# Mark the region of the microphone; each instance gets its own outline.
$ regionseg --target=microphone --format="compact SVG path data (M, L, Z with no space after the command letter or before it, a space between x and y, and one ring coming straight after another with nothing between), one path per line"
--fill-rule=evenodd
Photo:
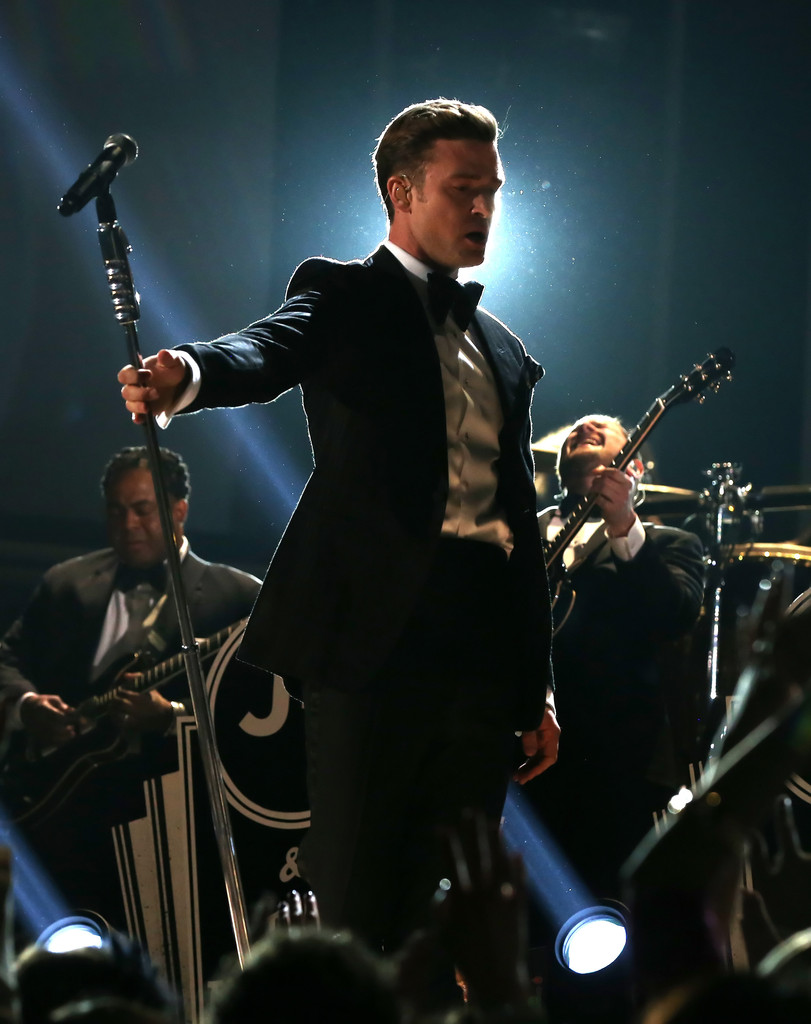
M124 134L113 134L106 140L102 152L80 175L63 197L57 207L59 213L67 217L83 208L89 201L105 191L122 167L134 162L138 154L137 142L129 136Z

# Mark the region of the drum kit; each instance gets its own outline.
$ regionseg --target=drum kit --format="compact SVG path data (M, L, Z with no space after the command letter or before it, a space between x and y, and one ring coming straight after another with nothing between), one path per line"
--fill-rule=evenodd
M740 466L729 463L715 463L707 470L708 484L702 492L654 484L640 484L641 510L645 520L668 522L677 519L700 536L706 546L708 568L720 574L720 585L728 584L730 575L735 575L737 568L751 563L758 571L748 574L754 585L750 595L735 590L733 597L740 598L738 607L752 597L760 579L768 577L771 564L778 559L787 569L804 570L811 568L811 548L793 541L770 543L760 540L764 530L764 516L769 513L811 511L811 485L766 486L755 492L751 484L739 485Z
M784 573L789 574L789 589L793 596L811 586L811 548L795 541L767 542L762 539L766 517L779 512L802 512L811 510L811 485L775 485L755 490L751 484L740 484L741 466L730 463L715 463L706 471L707 485L702 492L653 484L641 484L641 513L644 519L671 523L675 520L700 536L706 547L707 585L701 619L696 632L697 660L706 670L706 689L703 704L710 719L714 717L711 709L732 694L741 667L738 656L738 623L753 603L761 580L771 577L774 562L780 562Z

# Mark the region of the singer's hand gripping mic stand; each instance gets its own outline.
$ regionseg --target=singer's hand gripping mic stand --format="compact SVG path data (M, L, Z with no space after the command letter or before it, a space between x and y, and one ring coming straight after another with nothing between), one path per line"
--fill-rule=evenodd
M225 881L227 899L240 965L244 964L249 948L244 896L237 864L210 710L204 680L198 645L195 639L181 573L180 557L164 480L154 417L147 414L144 423L147 449L167 555L168 575L172 585L180 632L184 660L197 728L215 834ZM96 205L99 223L99 240L116 319L125 329L129 360L133 366L143 366L138 344L136 323L140 313L127 256L131 248L118 221L108 182L97 192Z

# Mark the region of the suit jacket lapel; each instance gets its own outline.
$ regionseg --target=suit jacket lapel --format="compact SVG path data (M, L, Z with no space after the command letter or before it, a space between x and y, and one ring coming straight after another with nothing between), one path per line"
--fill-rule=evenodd
M181 564L181 576L186 599L193 625L197 607L201 597L205 563L188 550ZM163 643L165 649L172 648L179 637L179 625L174 597L170 587L166 599L153 628Z
M84 623L92 629L96 628L105 615L113 585L117 561L114 553L110 550L109 557L105 557L91 574L77 583L83 614Z
M77 650L83 663L77 666L77 680L81 679L82 686L86 685L89 680L92 661L95 653L112 591L115 572L118 563L114 552L110 550L101 556L97 565L91 573L77 581L76 585L81 615L80 619L79 636L75 638Z
M489 314L478 310L473 317L475 336L493 371L506 424L516 410L523 417L533 388L542 375L543 370L534 359L524 353L520 342L513 345L505 344L509 331ZM402 353L403 358L413 357L414 364L426 366L422 359L428 358L434 371L433 379L441 390L441 377L434 336L420 298L408 279L406 271L394 255L384 245L366 259L365 264L380 273L381 280L385 281L384 294L390 295L392 308L406 313L401 322L393 325L393 329L405 342ZM429 387L432 378L425 378L417 372L414 382L419 386ZM435 389L427 398L429 402L438 397ZM444 397L443 393L443 427L444 431ZM415 406L420 404L415 394Z
M382 304L378 308L382 322L387 323L387 337L376 339L376 345L385 346L386 351L375 354L373 358L380 361L381 380L386 379L387 386L400 393L402 401L411 409L420 409L422 414L411 422L411 445L418 449L424 444L438 443L442 438L441 451L437 447L437 458L445 459L446 424L443 386L438 352L432 328L420 297L402 265L387 248L381 247L365 262L375 273L376 279L371 301ZM388 364L388 377L383 369L385 360Z
M514 409L518 407L523 417L527 398L544 371L533 358L525 354L519 342L511 346L505 344L507 329L501 325L489 314L484 311L477 311L474 315L475 336L479 340L494 373L505 419L509 419Z

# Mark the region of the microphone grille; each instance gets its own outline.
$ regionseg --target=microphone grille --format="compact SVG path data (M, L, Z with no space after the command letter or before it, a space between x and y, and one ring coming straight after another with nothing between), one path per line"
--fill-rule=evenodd
M104 149L116 148L121 150L124 155L124 167L134 162L138 155L138 147L136 142L131 136L121 133L116 133L109 136L104 145Z

